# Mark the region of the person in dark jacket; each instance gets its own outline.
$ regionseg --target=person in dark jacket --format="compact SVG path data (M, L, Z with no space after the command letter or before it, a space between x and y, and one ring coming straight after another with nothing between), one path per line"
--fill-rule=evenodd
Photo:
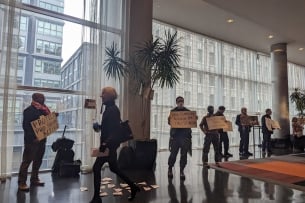
M45 115L51 114L49 108L44 104L45 98L43 94L39 93L34 93L32 96L32 100L31 105L24 110L23 115L23 124L22 124L24 132L24 149L23 153L22 162L20 166L18 178L18 186L19 190L24 191L29 191L29 186L26 184L29 165L32 163L32 169L30 181L32 186L44 186L44 182L40 181L38 175L39 169L42 163L42 161L45 151L46 143L46 139L38 140L31 125L31 122L38 119L41 115L47 116Z
M229 142L228 133L223 131L222 129L220 130L219 131L220 139L219 148L220 156L225 157L232 157L233 155L228 151L229 149ZM220 106L219 105L218 110L215 114L215 116L224 116L225 107L224 106ZM222 153L222 143L224 147L224 153Z
M266 154L266 150L267 148L268 156L270 156L272 152L271 149L271 136L273 133L273 131L268 129L266 123L266 119L271 119L271 115L272 113L271 109L267 108L265 112L267 113L261 118L262 130L263 135L262 148L263 156L267 155Z
M249 135L251 128L247 113L247 108L243 107L242 109L241 107L241 114L237 115L235 123L238 127L238 130L240 134L240 139L239 154L240 156L245 157L246 157L254 155L250 152L249 151Z
M101 173L101 169L104 163L108 161L110 170L116 174L124 181L128 184L131 190L131 194L128 198L130 201L134 199L138 191L140 191L139 187L133 182L118 168L117 159L117 149L121 143L117 138L118 134L119 136L121 118L119 109L115 103L115 99L117 99L117 94L115 89L111 87L104 87L101 92L102 104L106 106L102 116L102 119L100 127L101 136L100 137L100 146L99 148L100 152L104 152L108 147L109 151L109 156L97 157L95 162L93 166L94 178L94 195L90 203L98 203L102 202L100 195Z
M208 112L206 116L203 117L201 122L199 125L200 128L205 135L204 142L202 158L203 164L204 167L208 167L208 155L210 148L211 143L213 144L214 150L214 158L216 165L216 166L220 166L219 161L220 163L221 159L219 152L219 133L217 129L210 130L207 123L207 118L215 116L214 113L214 107L212 106L208 106L207 109Z
M169 143L170 147L170 155L168 159L168 178L173 178L173 174L172 169L176 161L177 154L178 154L180 148L180 179L183 180L185 179L184 169L187 163L187 153L188 151L191 147L191 139L192 137L191 132L192 134L191 128L171 128L170 131L170 139ZM176 99L176 105L177 105L173 110L172 108L171 112L178 111L190 111L190 110L184 107L184 98L180 96L179 95ZM168 117L168 123L170 126L170 117Z

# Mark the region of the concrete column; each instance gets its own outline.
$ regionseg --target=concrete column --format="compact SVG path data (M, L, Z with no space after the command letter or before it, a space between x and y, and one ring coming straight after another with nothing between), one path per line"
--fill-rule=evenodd
M127 12L128 19L126 25L127 29L127 40L125 45L127 50L126 55L127 59L134 52L135 46L152 39L152 24L153 0L129 0L129 8ZM133 80L125 80L123 90L124 90L123 101L123 118L129 120L134 136L136 140L146 140L150 139L150 123L151 101L145 98L138 94L136 94L133 85Z
M287 138L290 133L289 110L289 98L288 83L287 60L286 43L278 43L280 44L275 44L271 46L271 56L272 72L273 94L272 109L273 113L272 118L280 122L281 130L275 130L274 134L274 138Z

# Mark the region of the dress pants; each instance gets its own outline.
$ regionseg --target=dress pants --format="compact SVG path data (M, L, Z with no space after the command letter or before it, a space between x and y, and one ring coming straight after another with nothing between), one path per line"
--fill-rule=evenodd
M206 133L204 140L203 152L202 159L203 163L207 163L208 161L208 155L210 148L211 143L213 144L215 156L215 158L214 156L215 162L220 162L221 159L219 151L219 134L217 133Z

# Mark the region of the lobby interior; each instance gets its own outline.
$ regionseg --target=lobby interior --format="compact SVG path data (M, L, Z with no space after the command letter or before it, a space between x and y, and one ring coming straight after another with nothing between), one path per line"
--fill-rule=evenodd
M280 120L284 117L282 123L285 129L281 132L277 131L274 140L280 142L285 139L283 146L273 145L273 154L268 158L263 157L260 144L261 138L254 138L254 134L250 134L251 143L249 149L255 155L246 158L251 159L272 159L294 153L293 147L285 142L290 139L289 135L291 131L289 110L295 106L289 105L287 70L287 61L305 68L305 0L299 0L290 1L284 0L229 0L144 0L123 0L119 3L128 4L129 23L125 24L129 39L123 43L132 51L132 45L137 42L151 37L153 20L186 30L190 32L212 38L224 43L229 43L248 50L256 52L263 56L271 56L272 70L279 69L281 73L272 75L272 108L275 113L274 118ZM186 178L183 182L179 177L179 164L180 154L178 154L174 170L174 179L168 179L167 175L169 150L158 148L154 168L149 170L135 169L125 171L133 180L141 185L141 190L133 201L141 203L199 203L222 203L231 202L238 203L273 202L286 203L305 202L305 188L294 187L290 185L256 179L252 176L244 176L223 170L208 169L202 166L202 147L192 149L192 156L188 156L188 161L185 171ZM85 170L77 177L62 178L52 174L50 169L42 171L40 177L45 183L45 187L32 187L29 192L18 191L17 176L16 172L0 184L0 203L34 203L89 202L93 194L93 174ZM141 123L138 108L139 101L134 99L131 94L124 94L123 98L131 100L122 110L123 117L131 118L136 123ZM128 190L123 189L123 195L113 195L113 188L109 187L103 188L107 195L101 200L108 203L121 202L129 202L127 198L129 194ZM107 165L101 170L102 178L110 177L115 187L120 187L121 180L112 173ZM228 150L233 154L232 158L222 160L223 162L238 161L245 159L239 156L238 146L235 142ZM128 87L114 82L106 83L98 79L99 84L110 84L117 85L123 93ZM276 47L283 48L284 58L278 58ZM209 162L213 164L214 156L213 147L211 146L209 157ZM94 163L85 156L82 161L89 165ZM43 88L29 88L29 91L48 91ZM62 16L64 20L74 21L72 17ZM85 143L91 143L90 148L95 144L96 138ZM0 0L1 5L8 5L7 1ZM305 85L304 77L300 76L301 83ZM91 96L97 93L99 89L90 92ZM140 131L138 125L135 125L136 132ZM21 6L19 8L28 9L34 11L30 8ZM148 138L139 136L139 140ZM284 95L286 99L280 100ZM283 66L282 60L286 62ZM120 106L124 102L120 101ZM148 118L146 122L151 122Z

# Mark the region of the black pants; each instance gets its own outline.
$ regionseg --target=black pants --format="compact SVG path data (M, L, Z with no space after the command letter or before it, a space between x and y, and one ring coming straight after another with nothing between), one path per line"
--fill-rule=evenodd
M215 156L215 158L214 156L215 162L219 162L221 159L219 152L219 134L217 133L207 133L205 136L204 141L203 152L202 159L203 163L207 163L208 161L208 155L210 148L211 143L213 144Z
M263 133L262 149L263 152L265 152L267 148L267 153L268 152L271 152L271 134L269 133Z
M18 184L25 184L27 180L27 175L29 166L33 161L32 167L31 178L31 182L39 180L38 176L40 165L41 167L43 157L45 152L45 141L41 141L43 142L37 142L30 144L25 144L25 149L24 147L22 162L19 171L18 180Z
M189 137L178 136L176 137L171 137L170 140L170 155L168 161L168 163L169 167L173 167L176 161L176 158L179 150L180 148L180 170L184 170L185 167L187 163L187 153L191 145L191 138Z
M220 141L219 148L219 152L222 153L222 143L224 147L224 154L225 156L228 152L229 148L229 140L227 132L221 132L220 135Z
M104 163L108 161L109 165L110 170L116 174L132 188L133 187L135 187L135 185L118 167L117 160L117 156L116 149L110 149L109 156L107 157L97 157L95 162L93 166L94 178L94 197L99 197L101 181L101 169Z
M249 128L247 127L242 127L240 131L240 141L239 152L241 153L245 153L249 152Z

